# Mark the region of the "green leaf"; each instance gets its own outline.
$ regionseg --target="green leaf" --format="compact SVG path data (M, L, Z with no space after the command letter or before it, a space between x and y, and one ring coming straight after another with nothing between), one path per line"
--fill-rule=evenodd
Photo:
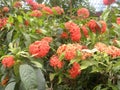
M34 67L41 68L44 66L39 62L35 61L30 61L36 66Z
M23 35L25 39L25 42L24 42L27 48L31 43L31 39L29 35L29 34L22 32Z
M17 18L20 23L23 23L23 19L22 16L18 15Z
M105 21L107 21L109 17L107 16L110 14L110 10L108 9L106 9L102 14L100 18Z
M21 81L22 81L24 86L26 89L27 90L32 90L37 89L38 86L36 74L35 70L29 65L28 64L24 64L19 66L21 67L19 69L21 70L19 70Z
M81 70L88 68L88 67L96 64L98 62L96 62L92 60L85 60L81 62Z
M11 31L7 33L7 41L9 44L12 40L12 38L13 32L14 30L11 30Z
M5 90L14 90L16 82L12 82L10 83L6 86Z
M46 85L46 84L44 76L41 70L42 69L35 69L35 70L37 77L38 89L36 90L47 90L45 89Z

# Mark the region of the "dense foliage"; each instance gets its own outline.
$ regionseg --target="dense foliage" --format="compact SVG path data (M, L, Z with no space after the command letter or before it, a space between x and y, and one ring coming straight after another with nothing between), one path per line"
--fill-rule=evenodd
M46 4L41 4L31 0L26 0L23 2L11 0L8 4L5 0L3 0L2 4L0 11L1 16L0 19L0 80L1 78L0 85L0 90L119 90L120 88L120 19L120 15L119 8L109 6L114 2L114 0L109 3L105 0L103 0L107 6L106 10L102 14L100 17L96 17L91 14L90 10L85 7L79 7L75 9L71 9L71 7L66 9L61 6L55 6L51 4L45 5ZM73 7L76 5L70 5Z

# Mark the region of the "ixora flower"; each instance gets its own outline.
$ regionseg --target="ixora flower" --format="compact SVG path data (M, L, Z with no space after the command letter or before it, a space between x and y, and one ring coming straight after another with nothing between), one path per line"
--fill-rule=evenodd
M2 11L5 12L9 12L9 8L6 6L4 7L3 7Z
M63 62L59 60L58 56L54 55L50 58L50 66L54 67L55 68L59 68L59 69L63 67Z
M66 32L62 32L61 37L62 38L68 39L66 38L68 38L68 34Z
M82 9L78 9L77 14L79 17L84 18L88 18L90 14L88 9L84 8L80 8Z
M27 20L24 21L25 26L28 26L29 25L29 21Z
M14 7L18 8L22 6L21 2L20 1L16 1L15 3L14 1Z
M52 37L45 37L41 40L46 41L49 43L52 42L53 38L52 40Z
M117 17L116 22L119 26L120 24L120 17Z
M86 38L88 38L89 37L88 32L88 31L85 25L84 24L81 28L83 33Z
M51 8L46 6L47 7L43 7L42 10L43 12L49 15L50 13L50 15L54 13L53 12Z
M56 13L60 15L64 13L64 10L58 6L54 7L52 7L53 13L55 10Z
M103 0L104 5L109 5L115 2L115 0Z
M58 47L60 48L57 49L57 53L59 57L65 50L66 50L67 46L68 45L64 44Z
M102 33L106 32L107 26L106 22L104 21L100 21L101 27L101 33Z
M35 55L33 56L37 58L41 58L45 56L46 56L46 55L49 51L50 47L48 42L44 40L40 40L42 41L36 41L29 46L29 53L33 55Z
M101 32L101 30L99 26L95 20L90 20L87 25L88 25L88 26L92 32L96 33L97 32Z
M31 16L36 17L41 17L42 16L42 12L38 10L34 10L31 12Z
M65 27L68 31L69 29L70 35L70 37L72 41L78 42L81 38L81 34L80 29L78 25L72 22L67 22L65 23Z
M1 63L2 63L3 66L7 68L9 68L13 66L15 62L15 61L13 56L7 56L3 58Z
M72 44L68 44L65 51L65 56L66 60L71 60L75 58L76 54L76 47Z
M0 29L6 25L7 23L8 18L0 18Z
M81 70L80 65L76 62L74 62L73 65L69 71L68 71L70 75L70 77L74 79L75 78L81 73Z

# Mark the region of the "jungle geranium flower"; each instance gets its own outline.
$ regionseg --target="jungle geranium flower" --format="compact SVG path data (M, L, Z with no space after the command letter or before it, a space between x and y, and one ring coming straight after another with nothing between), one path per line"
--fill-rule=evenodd
M36 10L39 9L39 4L36 2L34 2L31 4L32 10Z
M34 4L33 3L33 0L24 0L30 5Z
M74 28L70 30L70 37L72 41L79 42L81 38L80 28L78 27L76 28Z
M91 20L88 22L88 26L92 32L96 33L97 32L101 32L101 30L99 26L95 20Z
M9 8L7 6L3 7L3 10L1 11L5 12L9 12Z
M59 68L59 69L63 67L63 62L59 60L58 56L54 55L50 58L50 66L54 67L55 68Z
M73 22L67 22L65 23L65 27L68 31L69 30L72 28L77 26L78 25Z
M48 42L44 40L40 40L42 41L36 41L29 46L29 53L33 55L35 55L33 56L37 58L41 58L45 56L46 56L46 55L49 51L50 47Z
M24 23L27 27L29 25L29 21L27 20L25 20Z
M102 52L106 52L105 51L107 47L107 45L103 44L105 43L99 42L97 43L96 43L94 47L98 50Z
M85 37L88 38L89 34L88 36L88 31L86 27L87 26L82 26L81 28Z
M62 15L60 14L64 13L63 9L58 6L54 7L52 7L52 10L56 12L57 14Z
M120 25L120 17L117 17L116 23L119 25Z
M51 8L46 6L47 7L43 7L42 10L44 12L47 14L53 14L53 12Z
M103 0L104 5L109 5L115 2L115 0Z
M75 48L73 44L68 44L65 51L65 59L67 60L71 60L75 58L76 54L76 46Z
M15 3L14 1L14 7L18 8L22 6L21 2L20 1L16 1Z
M75 78L81 73L81 70L80 65L76 62L74 62L74 63L70 70L68 71L70 75L70 77L74 79Z
M42 12L38 10L34 10L31 12L31 16L36 17L41 17L42 16Z
M61 37L62 38L68 39L66 38L68 38L68 34L66 32L62 32Z
M15 61L13 56L7 56L3 58L1 63L2 63L3 66L7 68L9 68L13 66L15 62Z
M8 18L0 18L0 29L6 25L7 23Z
M57 53L59 57L65 50L66 50L67 46L68 45L64 44L58 47L60 48L57 49Z
M43 4L38 4L39 8L42 8L46 6Z
M52 37L45 37L41 40L47 41L48 43L52 42L53 38L52 40Z
M120 49L114 46L108 46L105 51L105 52L113 58L115 58L119 56L120 56Z
M65 27L68 31L69 29L70 35L71 40L77 42L81 39L81 35L79 26L76 24L72 22L67 22L65 23Z
M100 21L101 27L101 33L102 33L106 32L107 26L105 21Z
M89 14L89 10L85 8L80 8L82 9L78 9L77 14L79 17L84 18L88 18L90 13Z

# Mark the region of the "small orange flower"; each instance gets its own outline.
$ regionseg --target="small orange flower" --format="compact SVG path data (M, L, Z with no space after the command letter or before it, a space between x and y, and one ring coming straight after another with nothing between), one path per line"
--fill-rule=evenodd
M104 5L109 5L115 2L115 0L103 0Z
M7 76L2 80L1 85L4 86L5 86L9 80L9 77Z
M13 66L15 62L14 57L12 56L6 56L8 57L4 57L2 61L2 63L4 67L9 68Z
M68 34L65 32L64 32L61 34L61 38L63 38L67 39L68 38Z
M89 13L88 9L84 8L80 8L82 9L78 9L77 14L79 17L84 18L88 18L90 13Z
M100 21L101 25L101 33L102 33L106 32L107 26L105 21Z
M21 2L20 1L16 1L14 4L14 7L18 8L22 6Z
M119 25L120 25L120 17L117 17L116 23Z
M45 37L41 40L47 41L48 43L52 42L53 38L52 40L52 37Z
M58 6L54 7L52 7L52 10L56 12L56 13L60 15L65 12L64 11L64 10Z
M85 27L87 26L82 26L81 28L85 37L88 38L89 37L87 28Z
M80 65L76 62L74 62L74 63L70 70L68 71L70 75L70 77L74 79L75 78L81 73L81 70Z
M54 55L50 58L50 66L52 66L52 67L61 69L63 66L63 62L59 60L58 56Z
M47 7L43 7L42 10L44 12L49 15L53 14L53 12L51 8L46 6Z
M31 12L31 16L36 17L41 17L42 16L42 12L38 10L34 10Z
M87 25L88 25L88 26L92 32L96 33L97 32L101 32L101 30L99 26L95 20L90 20Z
M3 7L3 12L9 12L9 8L7 7Z

